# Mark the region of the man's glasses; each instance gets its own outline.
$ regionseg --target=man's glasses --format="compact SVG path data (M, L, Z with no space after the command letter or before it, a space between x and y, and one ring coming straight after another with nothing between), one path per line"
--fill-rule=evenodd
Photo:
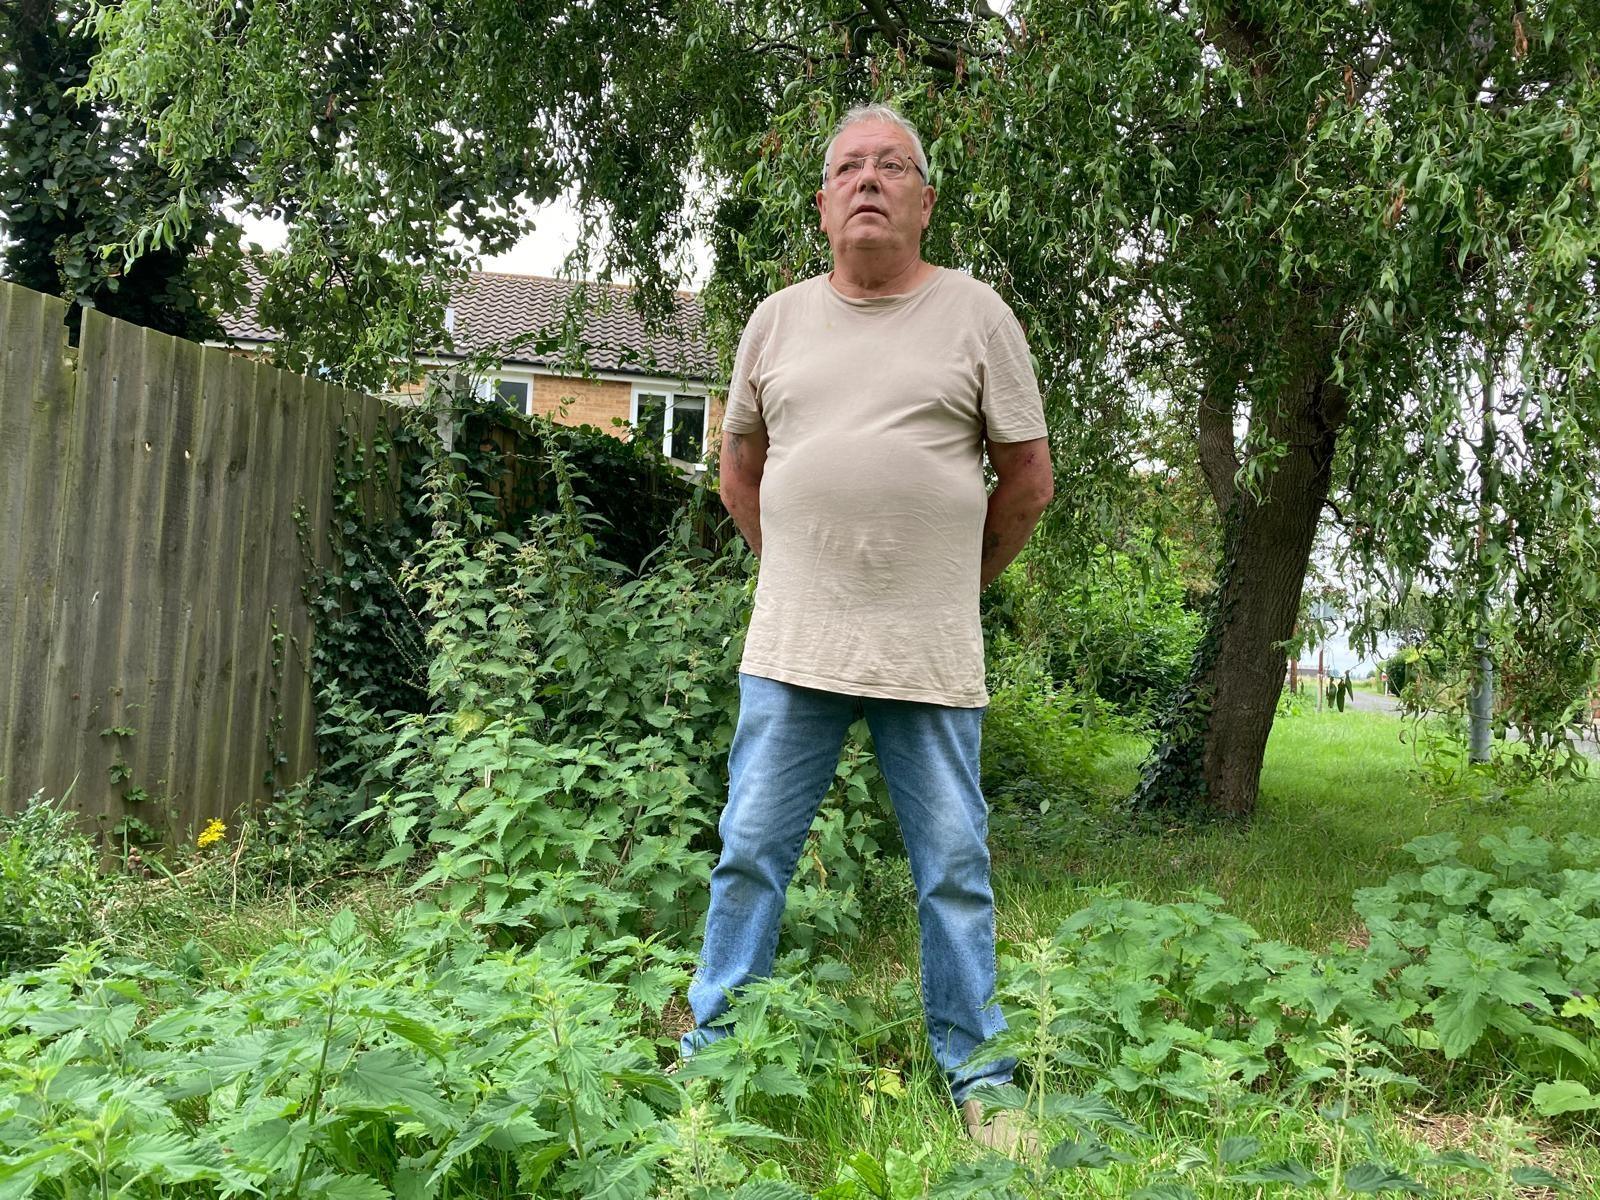
M914 171L922 177L921 168L911 160L896 154L874 154L842 159L831 165L827 175L828 182L838 185L848 183L859 177L869 161L873 163L879 176L888 181L896 181L906 177L908 173Z

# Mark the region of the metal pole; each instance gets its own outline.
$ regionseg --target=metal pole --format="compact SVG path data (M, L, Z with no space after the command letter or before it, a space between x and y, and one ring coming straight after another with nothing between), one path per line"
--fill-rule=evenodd
M1487 763L1491 756L1491 724L1493 704L1493 667L1486 638L1480 633L1477 640L1478 655L1476 675L1470 697L1470 710L1469 761L1476 763Z
M1490 580L1484 562L1484 551L1494 499L1493 486L1495 443L1494 403L1497 350L1486 346L1483 373L1480 441L1476 456L1480 476L1479 523L1477 542L1477 627L1476 639L1477 661L1469 699L1469 762L1486 764L1491 758L1491 722L1493 707L1493 669L1486 630L1489 618Z

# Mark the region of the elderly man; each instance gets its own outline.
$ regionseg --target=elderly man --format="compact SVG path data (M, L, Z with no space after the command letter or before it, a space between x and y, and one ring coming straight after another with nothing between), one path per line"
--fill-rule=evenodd
M771 971L786 890L817 808L830 786L848 726L864 715L896 811L918 896L924 1009L932 1049L973 1136L985 1136L971 1089L1010 1078L1010 1063L965 1068L975 1046L1004 1026L994 1003L994 927L985 802L979 788L979 744L986 693L978 595L1019 552L1052 495L1052 473L1041 402L1022 329L991 287L922 259L921 238L936 200L919 135L894 109L876 105L847 112L829 144L816 201L834 270L780 291L759 305L742 336L722 427L721 484L724 503L760 560L759 581L740 676L741 704L700 967L689 993L697 1028L683 1039L686 1054L719 1036L731 993ZM998 482L986 496L983 463L985 445Z

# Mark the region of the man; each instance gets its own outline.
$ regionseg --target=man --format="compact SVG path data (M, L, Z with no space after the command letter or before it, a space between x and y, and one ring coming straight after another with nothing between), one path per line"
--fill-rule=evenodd
M759 305L742 336L723 423L721 482L723 501L762 564L741 671L741 703L701 964L689 994L698 1027L683 1039L685 1054L719 1036L730 993L771 971L787 887L852 720L865 715L904 838L918 895L924 1008L932 1048L973 1136L985 1137L973 1088L1010 1079L1010 1063L964 1068L974 1048L1005 1024L992 999L995 967L986 806L979 788L979 742L986 695L978 595L1021 550L1053 492L1041 401L1022 331L1007 305L986 285L923 260L920 243L935 201L918 133L891 108L871 105L847 112L827 149L816 205L833 255L834 270L778 292ZM982 462L985 444L999 484L986 496Z

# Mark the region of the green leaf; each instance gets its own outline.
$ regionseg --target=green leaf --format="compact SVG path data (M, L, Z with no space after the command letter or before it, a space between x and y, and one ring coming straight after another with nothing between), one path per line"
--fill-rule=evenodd
M310 1129L303 1120L291 1122L282 1118L275 1118L247 1128L232 1136L226 1144L236 1161L268 1172L285 1171L297 1163L302 1152L310 1140Z
M810 1200L808 1192L786 1179L749 1179L732 1192L733 1200Z
M1099 1169L1121 1161L1127 1161L1127 1156L1119 1154L1103 1142L1091 1136L1082 1138L1070 1137L1060 1143L1049 1152L1046 1160L1050 1166L1059 1170L1088 1169Z
M891 1200L890 1183L883 1166L869 1153L860 1151L846 1158L840 1170L841 1181L848 1181L853 1176L871 1195L879 1200Z
M1456 907L1472 904L1495 879L1486 873L1457 865L1439 865L1431 868L1422 875L1421 886L1441 899L1444 903Z
M1420 864L1425 865L1436 863L1455 858L1462 846L1460 840L1450 833L1443 832L1417 837L1406 843L1401 847Z
M1218 1158L1224 1164L1231 1165L1248 1159L1259 1153L1261 1146L1260 1138L1251 1136L1231 1136L1223 1140L1218 1150Z
M1568 1186L1563 1180L1537 1165L1527 1164L1514 1167L1510 1173L1511 1182L1520 1187L1537 1188L1545 1188L1555 1190L1567 1190Z
M1520 878L1535 871L1546 869L1550 865L1551 845L1546 839L1537 836L1526 826L1517 826L1507 831L1504 838L1492 835L1480 839L1479 846L1489 851L1495 863L1506 870L1508 878Z
M1451 1149L1442 1152L1427 1161L1427 1165L1445 1168L1464 1170L1480 1173L1493 1173L1495 1169L1494 1165L1475 1155L1459 1149Z
M308 1180L304 1183L304 1191L308 1196L319 1197L323 1200L391 1200L391 1192L377 1181L364 1175L338 1176L327 1175Z
M118 1153L121 1163L140 1172L150 1172L163 1182L178 1183L220 1177L220 1171L182 1134L170 1132L142 1133L131 1137Z
M1128 1200L1196 1200L1196 1193L1186 1185L1170 1181L1162 1181L1145 1185L1131 1193Z
M1476 991L1453 990L1441 993L1426 1009L1434 1018L1434 1026L1440 1037L1443 1050L1448 1059L1458 1058L1477 1042L1487 1026L1494 1007L1493 1003Z
M408 1111L433 1126L455 1127L459 1121L442 1100L434 1082L423 1063L396 1047L383 1047L362 1052L340 1076L340 1089L333 1099L337 1104L350 1105L349 1097L354 1097L360 1106L391 1112L398 1108Z
M1121 1113L1106 1097L1093 1093L1078 1095L1049 1094L1045 1098L1044 1107L1047 1117L1071 1121L1083 1125L1104 1125L1138 1137L1148 1136L1144 1130Z
M356 937L358 930L355 916L352 910L347 907L341 909L330 922L326 931L327 939L336 945L346 945Z
M1307 1166L1295 1160L1280 1160L1245 1172L1231 1173L1226 1177L1229 1181L1249 1184L1286 1183L1304 1189L1324 1187L1324 1180Z
M518 1156L519 1182L522 1189L529 1194L536 1194L540 1185L552 1166L563 1157L570 1153L570 1148L564 1143L560 1143Z
M1012 1185L1024 1176L1022 1165L996 1154L988 1154L975 1163L960 1164L954 1167L934 1183L929 1193L930 1200L1014 1200L1019 1194Z
M1528 1028L1526 1036L1542 1044L1553 1047L1570 1055L1586 1066L1593 1068L1596 1064L1596 1057L1589 1047L1568 1032L1557 1027L1535 1023Z
M1561 1080L1539 1084L1533 1091L1532 1102L1536 1110L1543 1116L1553 1116L1567 1113L1600 1109L1600 1096L1593 1095L1585 1085L1575 1080Z
M1388 1191L1398 1191L1410 1194L1425 1194L1428 1189L1421 1183L1397 1171L1386 1164L1367 1162L1353 1165L1345 1172L1343 1183L1345 1190L1357 1194L1376 1194Z

